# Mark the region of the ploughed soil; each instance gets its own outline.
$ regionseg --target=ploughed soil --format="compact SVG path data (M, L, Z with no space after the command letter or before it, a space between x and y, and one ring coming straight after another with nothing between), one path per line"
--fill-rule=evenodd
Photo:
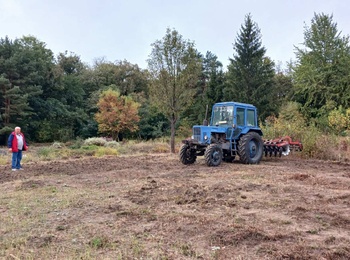
M217 167L206 167L203 158L198 158L195 164L187 166L181 164L176 154L148 154L131 156L91 157L76 159L25 164L23 171L11 172L7 166L0 166L0 213L5 223L0 223L0 259L42 259L46 258L69 259L297 259L350 259L350 164L300 159L294 157L274 158L264 158L259 165L244 165L239 162L223 163ZM18 209L12 199L17 197L36 206L24 212ZM20 223L9 229L7 219L16 219ZM33 196L32 200L26 196Z

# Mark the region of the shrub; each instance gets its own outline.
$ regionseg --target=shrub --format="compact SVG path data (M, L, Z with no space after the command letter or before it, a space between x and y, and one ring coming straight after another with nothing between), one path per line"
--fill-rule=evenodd
M345 110L341 106L337 109L335 109L330 112L328 118L328 123L335 133L339 134L346 133L347 130L350 130L350 108Z
M89 145L104 146L107 142L104 138L100 138L96 137L94 138L89 138L84 141L84 145L91 146Z
M74 142L70 143L69 146L71 149L77 149L81 148L84 143L84 140L80 138L77 138Z
M120 143L116 141L109 141L111 142L106 142L104 146L107 147L111 148L115 148L115 149L120 147Z
M323 134L324 129L320 130L312 121L308 123L299 111L298 104L296 103L289 103L281 110L279 118L270 117L265 120L265 125L261 126L265 139L271 139L281 137L287 135L291 136L295 140L300 140L303 144L303 150L301 155L305 157L326 160L346 161L350 160L348 148L350 143L349 138L330 134ZM336 122L339 121L343 128L336 129L340 131L344 130L345 122L339 111L336 111L331 113L329 118L330 122L330 125L336 127Z
M52 145L53 148L58 149L65 147L63 146L65 145L59 142L54 142Z
M52 157L54 153L54 148L50 147L40 147L37 151L38 158L39 157L44 159L48 159L52 158Z

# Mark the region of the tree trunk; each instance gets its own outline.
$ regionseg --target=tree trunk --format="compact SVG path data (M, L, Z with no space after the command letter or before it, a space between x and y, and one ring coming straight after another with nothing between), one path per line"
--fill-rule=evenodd
M171 134L170 145L171 153L175 153L175 127L176 121L175 116L172 116L172 118L170 122L171 126Z
M5 106L4 119L4 123L6 126L9 125L10 121L10 100L11 99L7 98L5 100Z

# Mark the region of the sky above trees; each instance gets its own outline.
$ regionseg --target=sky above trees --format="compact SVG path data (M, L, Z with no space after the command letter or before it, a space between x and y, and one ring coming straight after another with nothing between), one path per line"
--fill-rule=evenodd
M234 42L246 15L250 13L261 30L263 46L267 49L266 55L278 64L279 60L284 63L295 59L294 46L300 46L303 41L304 24L309 25L314 13L333 14L334 21L338 23L338 29L345 35L350 34L350 18L348 14L349 7L347 1L341 0L312 0L306 1L302 0L290 1L270 0L266 1L253 0L248 2L227 0L216 1L212 0L168 1L152 0L148 1L136 0L125 1L117 0L102 0L98 1L86 0L69 1L65 0L58 1L50 0L0 0L0 37L8 36L12 39L21 37L25 35L32 35L47 44L47 48L51 49L56 55L67 50L80 56L82 61L92 64L94 59L103 57L109 61L126 60L143 68L147 67L146 61L152 50L151 44L156 40L162 38L168 27L176 29L184 38L195 42L196 48L202 53L209 51L215 53L226 68L233 53L232 45Z

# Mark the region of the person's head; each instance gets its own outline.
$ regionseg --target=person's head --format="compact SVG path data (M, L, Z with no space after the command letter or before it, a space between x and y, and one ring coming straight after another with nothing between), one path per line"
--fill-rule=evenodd
M17 126L16 128L15 126L15 133L18 134L21 132L21 128Z

